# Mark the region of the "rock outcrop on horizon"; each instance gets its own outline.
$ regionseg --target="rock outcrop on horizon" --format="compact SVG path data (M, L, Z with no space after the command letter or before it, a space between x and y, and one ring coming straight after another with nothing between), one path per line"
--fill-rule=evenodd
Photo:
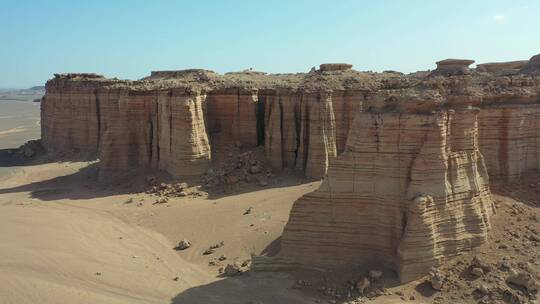
M206 70L158 71L139 81L109 79L93 74L62 74L49 81L42 105L42 140L46 150L63 155L81 154L100 159L100 176L104 178L119 173L143 169L163 170L176 177L201 175L215 167L217 160L226 160L231 146L244 151L263 146L267 162L276 170L292 170L311 178L324 178L320 188L295 202L282 237L280 254L272 258L256 258L252 267L256 270L297 268L345 268L356 265L379 265L396 270L404 282L428 273L429 267L485 243L494 209L489 186L490 179L514 180L533 170L540 170L540 97L539 56L525 62L481 64L475 69L469 67L473 60L449 59L437 62L437 70L406 75L396 72L357 72L346 64L326 64L307 73L289 74L269 74L249 70L222 75Z

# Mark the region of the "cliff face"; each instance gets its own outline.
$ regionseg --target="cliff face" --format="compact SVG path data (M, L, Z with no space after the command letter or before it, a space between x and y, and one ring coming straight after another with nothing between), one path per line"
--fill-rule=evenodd
M467 66L473 61L453 59L439 62L437 70L406 75L397 72L365 73L352 70L345 64L328 65L306 74L268 74L250 71L222 75L203 70L153 72L151 76L139 81L116 80L88 74L58 75L48 82L42 110L42 140L47 150L62 154L83 153L99 157L102 177L139 168L159 169L176 176L200 176L219 161L228 161L230 146L245 151L263 145L267 160L276 170L292 170L314 178L325 177L320 189L301 198L295 203L282 237L281 252L272 259L256 258L253 267L257 270L296 267L336 268L362 264L379 264L396 270L404 281L414 279L445 259L476 247L485 241L490 226L489 219L494 210L489 188L489 179L515 180L528 171L540 169L540 82L537 56L528 62L488 64L473 70Z
M203 109L205 96L202 92L184 89L137 90L113 80L106 80L102 77L90 77L86 74L69 74L59 76L48 82L46 96L42 104L42 143L47 150L65 155L83 154L86 158L100 158L100 176L104 177L142 168L165 170L174 176L183 176L200 175L210 168L210 145L206 128Z
M198 92L182 90L148 91L132 91L122 88L99 90L98 95L100 114L100 132L101 136L99 156L101 169L100 174L105 176L119 172L142 168L162 169L175 176L184 176L199 175L205 172L210 166L210 147L205 125L203 110L203 102L206 97Z
M347 91L293 92L281 90L264 96L265 104L265 148L267 157L275 169L294 169L300 172L304 172L307 177L319 178L324 176L332 159L344 151L346 141L355 112L362 111L364 98L360 92Z
M46 95L41 104L42 143L47 150L62 153L81 153L83 156L92 158L96 156L99 146L99 110L95 93L96 87L95 82L91 80L82 82L74 81L73 77L67 76L60 80L48 83L46 90ZM84 77L92 80L93 75L89 74ZM95 75L95 79L103 79Z
M479 245L485 240L489 226L489 217L493 212L493 205L489 191L488 178L482 155L479 151L477 135L477 110L459 111L445 111L432 114L366 113L357 114L344 152L332 164L320 188L296 201L282 237L281 249L277 264L286 264L340 268L355 265L381 265L398 270L402 280L407 281L425 273L441 259Z
M68 77L59 76L49 82L42 113L43 117L43 143L48 150L66 154L82 152L89 157L99 157L102 176L145 167L164 170L176 176L197 175L210 167L211 149L218 159L232 142L244 150L264 144L268 160L276 170L289 169L302 173L311 178L320 178L324 176L331 159L343 151L354 111L361 111L363 95L348 91L331 91L267 90L228 88L207 91L184 88L140 88L135 84L127 84L120 81L110 81L103 78L86 78L86 74L74 74Z
M480 130L480 145L482 153L486 159L486 163L489 173L492 178L498 178L511 181L519 178L524 173L532 170L536 170L540 169L540 105L516 105L510 104L489 108L481 111L479 116Z

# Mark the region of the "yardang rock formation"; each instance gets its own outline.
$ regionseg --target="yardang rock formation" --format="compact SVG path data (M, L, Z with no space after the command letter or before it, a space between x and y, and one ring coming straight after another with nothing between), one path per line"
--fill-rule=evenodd
M93 74L61 74L48 81L42 105L42 143L49 152L64 155L82 154L88 158L100 158L100 176L104 178L115 173L142 168L163 170L176 177L201 175L209 169L224 145L233 143L245 149L263 146L269 163L277 170L291 169L313 178L325 177L319 189L299 199L294 205L282 236L281 251L276 257L254 259L254 270L298 268L335 268L374 263L395 269L404 282L428 273L430 267L485 242L494 208L489 187L489 179L515 180L528 171L540 169L540 55L528 61L482 64L475 69L468 66L474 61L453 59L440 61L436 70L405 75L397 72L376 73L354 71L348 64L326 64L309 73L289 74L270 74L248 71L220 75L207 70L160 71L138 81L109 79Z

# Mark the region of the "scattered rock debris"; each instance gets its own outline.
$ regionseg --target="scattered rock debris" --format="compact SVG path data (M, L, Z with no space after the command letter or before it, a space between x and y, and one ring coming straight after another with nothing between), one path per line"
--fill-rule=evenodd
M208 249L206 249L203 253L203 255L209 255L215 253L217 249L218 249L224 246L224 242L222 241L219 243L211 245Z
M236 276L244 272L244 271L240 265L236 263L232 263L234 264L227 264L227 265L224 269L223 275L224 273L224 275L229 277Z
M272 169L266 163L263 148L258 148L241 153L233 154L234 153L229 154L229 158L222 166L207 171L203 179L204 187L211 188L215 188L220 186L227 187L231 187L241 183L253 183L266 186L268 184L267 179L273 177Z
M514 270L511 270L510 273L506 279L506 283L517 285L517 286L525 288L525 290L531 293L538 290L538 284L532 275L528 273L522 271L518 272Z
M157 196L161 198L188 197L204 196L206 193L200 191L200 187L196 186L190 187L187 183L183 182L171 183L166 183L162 182L157 184L152 185L150 189L145 192L148 194L152 194ZM151 182L155 182L153 178Z
M431 286L434 290L441 291L443 286L444 281L444 277L440 271L436 269L432 269L429 275L429 281L431 285Z
M168 198L164 197L158 197L153 204L153 205L164 204L168 202Z
M243 214L243 215L247 215L251 214L252 210L253 212L253 207L250 207L247 209L246 210Z
M182 239L174 249L177 250L183 250L187 249L191 247L191 243L188 240L184 239L183 241Z

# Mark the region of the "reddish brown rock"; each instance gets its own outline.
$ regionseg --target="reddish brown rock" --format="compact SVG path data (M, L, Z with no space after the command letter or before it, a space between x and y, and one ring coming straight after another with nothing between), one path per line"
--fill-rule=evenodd
M289 260L291 264L299 265L338 268L362 264L366 265L381 264L399 271L402 281L408 281L426 273L443 258L459 254L462 250L480 245L485 241L493 208L489 190L487 173L477 143L476 111L464 111L455 113L451 111L433 114L359 113L351 130L346 150L330 166L328 175L318 190L303 197L295 203L282 237L280 259ZM459 223L447 225L447 221L457 217L461 219Z

